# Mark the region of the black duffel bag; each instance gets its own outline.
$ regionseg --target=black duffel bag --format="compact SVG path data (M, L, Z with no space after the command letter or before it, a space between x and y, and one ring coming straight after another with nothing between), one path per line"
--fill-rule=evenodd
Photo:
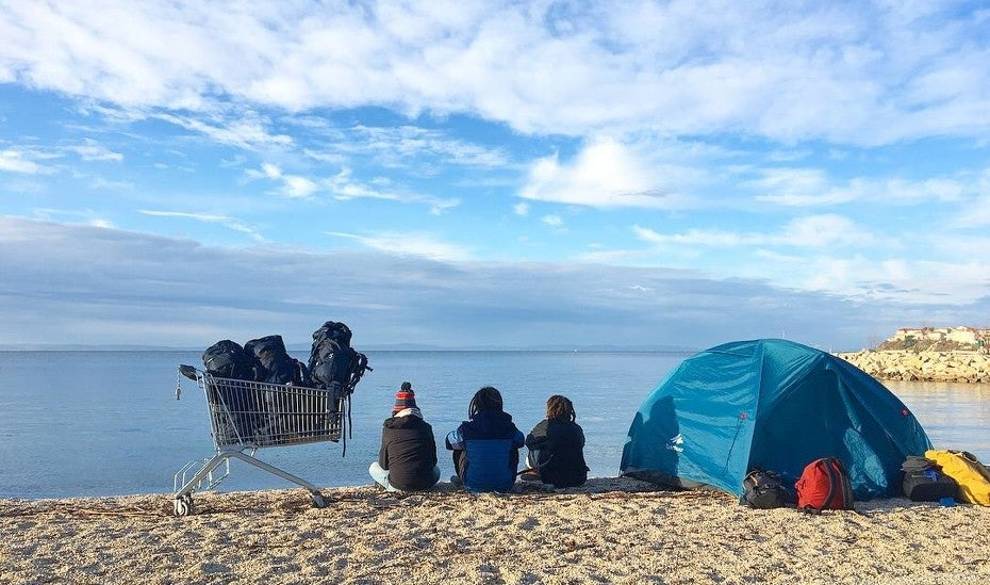
M248 341L244 347L245 351L253 355L259 365L255 379L256 381L277 384L300 386L309 386L309 380L308 371L304 364L289 356L281 336L277 335L273 335Z
M744 491L741 502L753 508L762 509L780 508L786 506L789 500L789 495L779 475L775 472L756 469L746 475L743 483Z
M217 377L251 381L255 380L258 363L252 354L248 352L237 343L230 340L221 340L205 350L202 356L205 371L212 375Z
M903 479L902 484L904 495L913 501L929 502L938 501L943 498L958 498L958 484L950 477L944 474L936 463L923 457L917 456L908 456L902 465Z

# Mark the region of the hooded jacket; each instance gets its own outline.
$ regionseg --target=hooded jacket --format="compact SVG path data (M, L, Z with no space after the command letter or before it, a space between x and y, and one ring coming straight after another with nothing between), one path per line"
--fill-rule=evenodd
M465 421L454 431L448 434L446 440L446 448L455 451L454 457L458 475L468 490L478 492L498 491L503 492L511 490L515 480L519 457L518 450L524 445L524 436L515 426L510 415L502 411L492 410L480 411L471 421Z
M405 491L423 490L432 487L436 481L433 470L437 463L436 448L432 427L419 416L410 414L388 418L384 421L379 459L380 468L389 471L389 483L396 488Z
M567 420L541 420L526 437L526 446L537 453L537 464L542 482L558 488L579 486L586 482L588 469L583 454L585 440L582 429L577 423Z

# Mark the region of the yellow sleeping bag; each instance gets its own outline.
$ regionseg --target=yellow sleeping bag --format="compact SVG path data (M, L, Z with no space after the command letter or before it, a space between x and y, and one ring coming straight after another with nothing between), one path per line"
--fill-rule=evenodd
M943 473L956 481L959 487L959 494L960 500L969 503L990 506L990 472L971 453L947 450L930 450L925 452L925 457L939 465Z

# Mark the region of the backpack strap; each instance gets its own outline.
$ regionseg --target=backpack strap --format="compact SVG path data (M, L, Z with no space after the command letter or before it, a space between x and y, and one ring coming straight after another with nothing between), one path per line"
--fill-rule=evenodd
M829 508L836 494L836 485L840 480L833 465L834 459L832 458L824 458L820 464L824 467L829 483L829 489L826 497L820 509Z
M836 458L834 460L840 472L840 476L843 500L843 509L854 509L854 498L848 472L841 461Z

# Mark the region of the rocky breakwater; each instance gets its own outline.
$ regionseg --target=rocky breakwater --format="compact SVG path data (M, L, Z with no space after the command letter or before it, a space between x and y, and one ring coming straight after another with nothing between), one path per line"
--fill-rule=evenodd
M974 352L948 351L872 350L863 350L858 352L837 354L842 358L878 379L904 381L922 381L968 383L990 383L990 356L984 353Z

